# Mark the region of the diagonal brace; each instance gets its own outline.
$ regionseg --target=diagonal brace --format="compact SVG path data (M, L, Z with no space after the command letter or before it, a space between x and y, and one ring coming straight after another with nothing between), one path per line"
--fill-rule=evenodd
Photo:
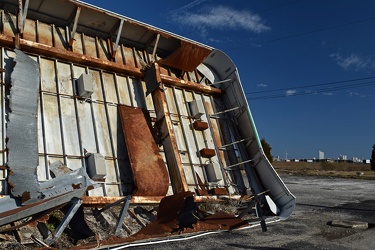
M62 221L56 230L54 234L50 234L53 236L45 241L49 245L53 244L57 238L59 238L62 233L73 217L79 208L81 206L82 202L79 198L74 197L71 201L71 206L68 211L64 217Z

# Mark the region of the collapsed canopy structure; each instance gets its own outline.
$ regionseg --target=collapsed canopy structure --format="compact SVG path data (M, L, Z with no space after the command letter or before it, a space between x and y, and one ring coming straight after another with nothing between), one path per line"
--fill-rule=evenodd
M239 220L255 206L256 216L264 222L268 217L284 219L289 217L295 207L295 199L281 180L264 154L235 64L221 51L157 28L78 1L68 0L3 0L0 5L1 102L0 159L1 163L0 202L0 227L27 218L30 222L41 213L48 213L67 204L69 209L60 228L44 241L52 244L81 206L99 207L124 204L116 231L118 235L127 208L135 204L160 204L157 223L161 223L163 216L175 214L174 220L178 221L180 232L194 224L197 230L208 227L198 226L203 217L197 216L196 203L248 198L253 201L242 213L235 215ZM183 218L183 214L193 214L194 220ZM172 206L174 212L168 213Z

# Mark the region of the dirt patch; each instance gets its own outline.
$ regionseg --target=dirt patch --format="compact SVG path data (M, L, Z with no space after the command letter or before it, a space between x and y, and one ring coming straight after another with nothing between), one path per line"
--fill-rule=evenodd
M371 171L371 168L369 164L347 163L315 162L310 163L308 162L273 162L273 165L276 171L280 174L288 174L306 176L325 176L345 178L375 180L375 171Z

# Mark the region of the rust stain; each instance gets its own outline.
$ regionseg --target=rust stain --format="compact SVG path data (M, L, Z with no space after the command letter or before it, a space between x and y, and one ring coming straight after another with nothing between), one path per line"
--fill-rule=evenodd
M175 68L190 72L197 68L197 67L212 51L212 49L201 47L195 44L189 43L185 41L180 41L180 47L175 50L174 52L164 59L159 61L160 64L169 66Z
M135 188L133 195L146 196L161 196L166 195L167 191L168 191L169 181L168 173L161 155L152 135L143 110L139 108L135 108L122 105L118 107L120 115L127 148L133 172Z

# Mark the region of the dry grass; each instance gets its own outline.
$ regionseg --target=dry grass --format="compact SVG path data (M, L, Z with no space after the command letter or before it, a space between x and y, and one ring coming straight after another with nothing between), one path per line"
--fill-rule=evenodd
M371 171L370 164L341 163L319 162L307 163L309 162L273 162L273 166L279 174L284 173L294 174L298 175L321 176L327 176L349 178L364 179L368 179L375 180L375 171Z

